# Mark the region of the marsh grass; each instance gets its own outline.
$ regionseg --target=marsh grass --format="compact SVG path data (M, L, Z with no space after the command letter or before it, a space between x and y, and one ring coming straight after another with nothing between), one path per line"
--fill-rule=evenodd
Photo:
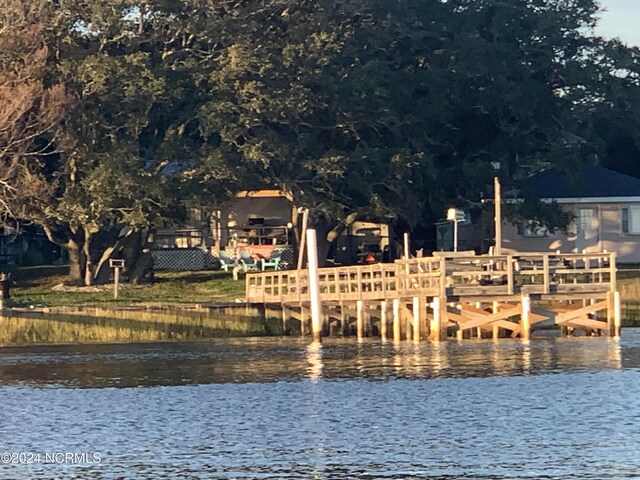
M637 265L621 266L617 275L618 280L617 287L621 297L621 304L623 325L632 326L640 326L640 270Z
M154 283L135 286L121 285L118 299L114 301L112 286L81 289L77 291L56 291L51 289L67 280L68 266L18 268L11 273L14 283L7 306L17 310L8 309L0 320L0 344L120 342L165 341L180 341L224 337L252 336L282 334L281 324L277 319L266 319L257 312L242 307L221 309L213 308L189 308L195 304L233 303L245 295L245 281L234 281L228 273L211 271L189 272L159 272Z
M280 323L277 319L265 319L257 315L227 315L204 311L198 313L177 311L169 313L140 311L125 311L100 309L90 312L60 313L30 312L11 312L0 321L0 345L32 344L37 343L97 343L161 341L187 341L211 338L274 335L282 334Z

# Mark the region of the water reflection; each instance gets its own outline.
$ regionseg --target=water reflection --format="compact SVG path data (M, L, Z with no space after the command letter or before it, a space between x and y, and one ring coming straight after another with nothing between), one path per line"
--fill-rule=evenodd
M316 381L322 377L323 364L322 357L322 342L311 342L307 347L307 355L306 357L308 365L307 374L308 378L313 381Z
M616 368L620 369L623 367L622 360L622 348L620 342L620 338L613 338L608 340L609 348L609 361L611 362L612 368Z
M0 402L3 407L1 438L5 451L100 451L105 461L99 465L2 465L0 477L45 479L186 478L200 479L309 478L340 480L364 478L451 480L460 478L501 480L638 478L640 459L632 439L640 436L640 333L628 330L620 341L603 338L535 338L527 343L516 340L429 343L331 340L311 345L304 339L285 338L232 340L185 344L109 345L14 348L0 349Z
M528 339L522 341L522 368L524 374L529 374L531 370L531 341Z
M395 378L424 379L443 377L471 377L527 375L574 371L597 371L640 366L640 331L627 330L622 340L604 338L537 338L528 342L506 339L496 342L489 340L461 342L381 342L369 339L358 342L353 339L327 339L321 345L297 338L261 338L177 344L104 345L15 347L0 349L0 385L23 384L47 385L54 384L84 387L120 387L222 383L271 382L283 380L381 379L386 380Z

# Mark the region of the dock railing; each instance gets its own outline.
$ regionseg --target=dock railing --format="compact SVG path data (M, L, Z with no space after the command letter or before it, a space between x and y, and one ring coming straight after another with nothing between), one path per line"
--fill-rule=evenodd
M378 264L319 268L319 283L321 299L326 302L348 302L362 300L406 299L416 297L504 296L524 294L541 294L599 293L616 291L616 276L615 252L568 254L538 253L519 253L512 255L482 255L425 257ZM269 304L284 303L300 303L309 301L307 270L287 270L246 274L246 294L248 302Z

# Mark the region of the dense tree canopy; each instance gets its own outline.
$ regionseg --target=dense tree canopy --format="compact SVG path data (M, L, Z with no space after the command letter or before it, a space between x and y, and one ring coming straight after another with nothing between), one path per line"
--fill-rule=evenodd
M566 141L580 132L573 105L586 101L591 92L583 88L586 70L592 71L602 51L597 39L588 35L598 9L591 0L558 2L524 0L508 1L349 1L339 2L264 2L260 8L250 3L235 3L234 12L209 19L205 32L221 32L217 54L208 58L208 85L214 95L200 110L203 131L218 136L229 153L237 155L261 177L291 191L298 202L312 207L317 217L335 221L348 213L401 218L411 225L427 224L440 217L448 204L467 206L476 200L496 173L491 166L497 163L505 181L550 165L568 167L589 157L596 145Z
M34 60L16 64L7 53L0 58L1 98L15 97L16 88L36 88L28 103L18 108L25 118L4 112L0 113L1 186L16 189L22 177L36 193L12 215L42 226L51 239L70 250L75 281L89 283L100 276L100 264L144 229L177 219L189 201L217 204L235 189L268 186L290 191L296 203L310 208L317 227L326 232L343 222L362 216L396 220L410 226L430 225L449 205L472 207L497 173L506 183L551 165L568 170L577 163L599 159L629 173L640 174L635 155L639 152L638 50L591 35L599 6L595 0L340 0L266 0L262 1L146 0L59 0L40 5L39 16L25 13L30 1L14 0L4 3L22 8L23 18L34 18L14 49ZM15 82L16 65L31 69L22 85ZM19 26L6 35L6 20L0 30L0 43L10 41ZM11 139L20 138L20 156L7 151ZM39 161L25 154L39 151Z
M59 123L68 100L62 86L58 84L48 85L44 82L47 49L44 32L48 20L44 1L25 2L20 0L6 0L0 7L0 216L4 219L9 219L19 214L17 210L21 204L37 202L44 191L50 190L50 186L39 182L36 173L44 157L52 152L54 142L59 131Z

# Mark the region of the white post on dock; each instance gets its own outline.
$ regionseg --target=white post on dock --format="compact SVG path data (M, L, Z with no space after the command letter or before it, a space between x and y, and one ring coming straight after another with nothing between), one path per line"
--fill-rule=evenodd
M530 317L531 309L531 301L529 295L526 294L521 297L522 310L521 321L522 337L525 341L530 339L531 329Z
M442 335L442 311L443 305L441 297L434 297L432 303L433 313L433 317L430 328L431 332L431 339L436 342L439 342L443 340ZM446 303L445 306L446 309Z
M621 337L621 300L619 291L615 291L614 294L614 337Z
M313 341L321 341L322 331L322 309L320 296L318 266L317 243L316 233L315 229L308 229L306 233L307 246L308 266L309 287L311 308L312 331Z
M393 338L394 342L399 342L401 339L400 311L400 300L396 298L395 300L394 298L392 303L393 309Z

